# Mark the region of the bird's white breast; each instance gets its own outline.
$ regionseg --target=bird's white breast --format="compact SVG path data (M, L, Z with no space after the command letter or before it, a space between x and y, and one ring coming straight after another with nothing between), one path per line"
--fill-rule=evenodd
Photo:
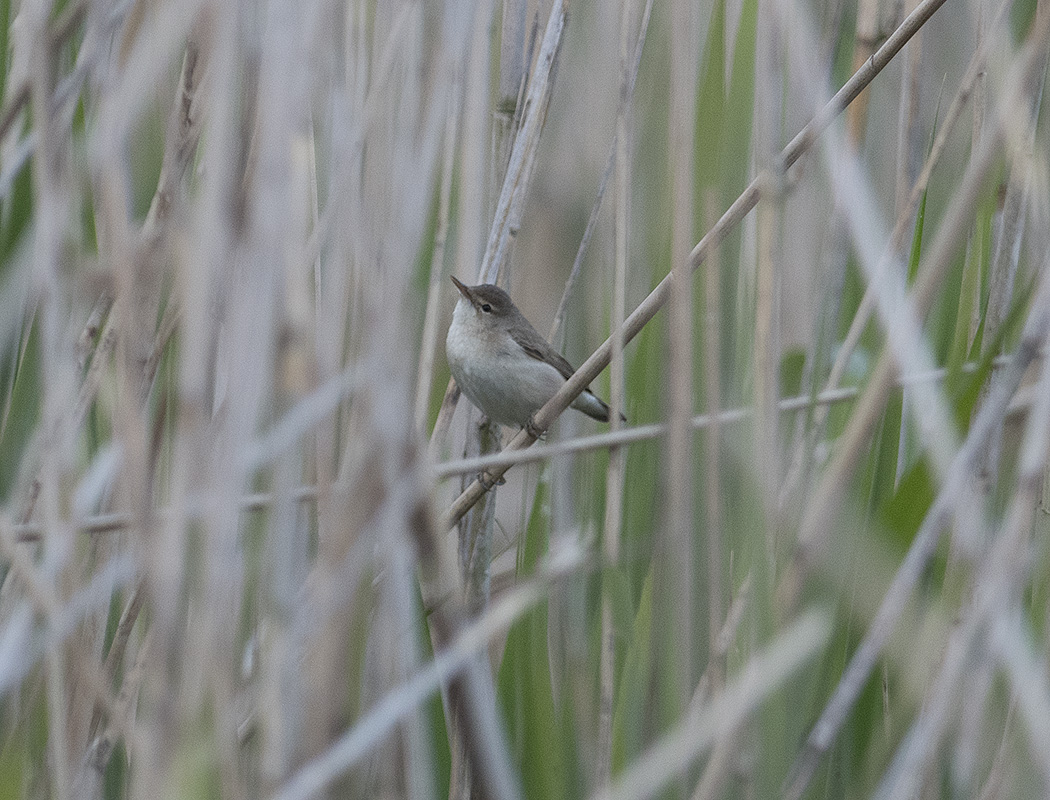
M531 417L564 383L564 379L554 367L528 356L506 331L486 323L472 305L462 299L457 303L446 339L446 353L451 372L460 388L470 401L492 419L502 424L525 426Z

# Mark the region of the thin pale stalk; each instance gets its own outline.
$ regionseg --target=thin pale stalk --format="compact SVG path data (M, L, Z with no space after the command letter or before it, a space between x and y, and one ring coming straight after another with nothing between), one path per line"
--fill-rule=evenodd
M876 0L861 0L858 4L856 29L852 62L856 71L875 51L880 35L880 3ZM853 104L847 115L848 138L855 145L862 146L867 126L868 98L865 93L860 96L857 103Z
M735 641L738 628L750 599L751 589L750 575L745 580L730 607L723 625L721 619L716 621L711 639L711 654L707 669L702 679L708 679L708 684L721 683L723 664L730 647ZM723 795L725 782L730 775L739 746L739 729L733 729L718 739L692 795L692 800L715 800ZM712 687L717 692L721 685Z
M117 671L121 664L133 628L138 618L141 609L145 594L143 585L140 581L132 590L119 619L104 665L104 673L111 684L117 677ZM96 705L89 733L89 738L93 739L102 720L103 707Z
M384 592L386 604L392 612L388 618L394 623L394 630L410 633L393 637L387 648L396 650L391 655L396 675L390 676L390 682L404 682L419 671L422 661L417 632L422 622L415 603L416 591L415 558L410 540L406 538L398 543L388 562L387 571L389 576ZM418 706L415 711L402 720L400 733L401 747L391 748L396 755L392 760L379 755L381 760L390 762L384 766L389 782L388 795L394 795L403 784L407 796L419 800L436 800L434 792L432 748L430 738L431 728L426 712Z
M600 179L596 196L568 278L548 335L548 341L557 347L557 337L562 331L570 297L582 267L585 255L598 220L608 182L613 175L617 162L619 145L617 132ZM626 95L622 96L621 104L630 104L639 70L653 5L653 0L646 0L634 49L633 58Z
M994 250L988 278L988 297L982 337L982 349L987 352L998 337L999 332L1015 299L1015 287L1020 259L1021 240L1024 233L1028 202L1032 184L1030 159L1034 154L1036 129L1046 76L1046 61L1038 72L1039 86L1033 91L1028 115L1018 115L1025 123L1023 152L1026 157L1016 159L1012 165L994 244ZM997 471L1001 445L1001 432L991 440L983 467L986 484ZM1036 13L1048 14L1046 2L1039 2Z
M634 12L632 0L624 0L621 4L619 48L621 101L617 109L614 149L614 261L612 314L611 325L614 332L620 331L624 317L630 217L630 188L631 163L628 142L628 125L631 110L630 97L634 73L628 65L628 49ZM599 670L599 709L597 755L594 776L596 786L605 783L611 778L616 640L609 595L602 592L601 647ZM623 513L625 454L619 447L610 448L606 479L605 512L602 539L602 555L605 569L616 569L619 561ZM620 430L624 396L623 340L614 335L610 379L610 421L612 433ZM600 204L604 184L593 207L584 240L588 238ZM571 272L563 296L563 305L575 276ZM556 334L561 319L556 314L551 333ZM583 242L576 261L581 262ZM644 27L639 34L639 44L644 34Z
M500 60L497 93L493 124L494 151L491 165L500 176L506 172L511 145L515 138L515 124L521 120L520 94L526 83L529 65L525 62L526 40L526 19L527 3L522 0L508 0L502 4L502 20L500 28Z
M671 280L667 351L668 427L664 468L668 504L665 522L657 527L654 542L654 590L655 614L670 623L655 640L661 673L671 694L663 699L674 707L685 708L695 685L693 618L694 549L693 510L694 479L693 475L694 439L689 430L693 408L693 268L688 257L694 237L694 201L697 76L699 57L695 43L698 39L698 22L695 4L682 0L671 3L670 102L668 125L668 153L671 182Z
M785 187L784 177L775 170L778 148L783 136L784 74L788 61L784 52L788 42L777 13L764 13L756 23L756 36L754 117L755 161L761 180L753 236L754 260L745 252L741 257L741 276L746 276L737 292L753 305L753 331L741 334L749 339L752 356L739 363L741 368L751 367L755 414L752 441L752 459L760 492L766 554L769 564L775 564L778 523L775 517L777 487L781 481L779 430L780 425L776 408L779 393L780 335L780 260L777 256L784 238L781 233ZM815 77L815 86L824 86L823 77ZM847 114L856 113L857 100ZM778 6L771 4L767 11L775 12Z
M776 507L777 488L780 484L779 423L777 408L779 385L780 344L779 339L779 269L775 255L781 219L779 190L770 184L769 191L763 193L769 199L760 201L757 211L757 261L755 295L754 366L754 408L753 462L758 475L767 516L765 525L767 557L774 563L776 550L776 532L778 525L774 517ZM770 183L776 180L770 175Z
M723 620L722 490L721 469L721 273L719 251L714 249L705 265L704 276L704 326L703 349L704 380L707 415L711 421L704 449L704 485L706 516L705 532L708 599L708 641L709 671L714 691L721 687L724 670L723 658L716 656L718 632ZM716 212L714 192L709 192L704 200L705 215L709 217ZM714 219L708 219L708 228L713 224ZM783 409L784 400L777 407Z
M429 404L438 336L438 327L443 269L450 215L452 179L455 155L456 134L459 124L460 94L458 81L450 90L450 99L444 135L444 151L437 226L434 237L426 308L425 312L415 398L415 422L417 430L424 431Z
M561 45L568 7L568 0L557 0L553 5L538 55L536 67L532 74L521 124L516 136L496 207L488 242L479 273L480 282L493 283L501 268L520 221L515 219L511 212L513 205L521 200L515 196L526 193L531 180L532 155L539 142L553 88L554 68Z
M900 99L898 105L895 204L898 214L908 205L911 188L914 184L916 177L915 170L921 159L920 142L920 67L922 52L922 38L921 34L912 40L906 48L902 59Z
M901 60L901 94L898 106L897 170L895 193L898 218L909 197L908 188L914 184L914 167L921 159L919 147L919 66L923 45L923 38L921 33L909 43ZM906 390L902 395L902 410L898 440L898 449L896 465L895 486L899 483L911 463L908 454L910 438L908 431L911 420L910 404L913 400ZM860 152L862 143L857 142L856 152Z
M1013 738L1010 733L1012 719L1016 714L1016 704L1012 704L1007 713L1005 729L1000 737L999 745L985 781L976 796L980 800L996 800L1009 795L1016 776L1016 769L1013 759Z
M73 349L66 346L66 318L69 288L62 265L66 233L73 225L72 187L75 179L70 170L70 154L61 121L50 104L60 55L50 41L47 23L51 4L40 2L28 4L22 11L27 38L21 41L32 49L28 55L30 91L38 150L32 164L33 201L35 205L34 229L30 241L32 256L32 290L37 303L41 348L47 355L41 370L42 409L40 422L46 434L43 444L39 482L40 511L45 531L41 556L42 570L59 594L72 574L70 528L63 512L67 499L65 489L72 465L72 438L69 434L68 399L75 384ZM45 650L44 693L48 713L47 750L51 772L50 790L61 800L72 797L72 780L83 742L78 741L67 662L83 655L55 636ZM46 619L49 627L56 626L57 619Z

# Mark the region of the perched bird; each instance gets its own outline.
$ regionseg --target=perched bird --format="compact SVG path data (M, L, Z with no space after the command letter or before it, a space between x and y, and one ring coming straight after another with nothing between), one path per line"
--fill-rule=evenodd
M467 286L453 276L452 280L460 294L446 338L446 353L451 373L465 396L491 419L501 424L527 427L532 417L561 387L575 371L568 361L551 347L522 314L505 291L492 284ZM610 407L588 389L575 398L572 407L599 421L608 422Z

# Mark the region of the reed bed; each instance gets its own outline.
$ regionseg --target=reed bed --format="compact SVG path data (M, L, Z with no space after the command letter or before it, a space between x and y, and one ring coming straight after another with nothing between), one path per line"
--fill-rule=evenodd
M189 0L0 0L0 608L0 798L521 798L1025 798L1050 795L1050 476L1050 269L1050 149L1041 113L1050 44L1050 11L1038 0L795 3L788 0L301 1ZM579 370L524 430L499 430L458 395L442 347L455 296L449 277L499 284ZM588 384L612 404L609 427L564 410Z

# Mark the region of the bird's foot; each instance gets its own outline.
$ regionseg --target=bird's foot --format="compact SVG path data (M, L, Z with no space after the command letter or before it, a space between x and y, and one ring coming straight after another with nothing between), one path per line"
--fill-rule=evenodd
M523 428L527 432L529 436L535 440L543 440L547 432L539 429L535 424L531 416L528 422Z
M477 479L485 491L489 491L495 487L504 485L506 482L502 476L498 477L494 480L490 477L486 471L478 472Z

